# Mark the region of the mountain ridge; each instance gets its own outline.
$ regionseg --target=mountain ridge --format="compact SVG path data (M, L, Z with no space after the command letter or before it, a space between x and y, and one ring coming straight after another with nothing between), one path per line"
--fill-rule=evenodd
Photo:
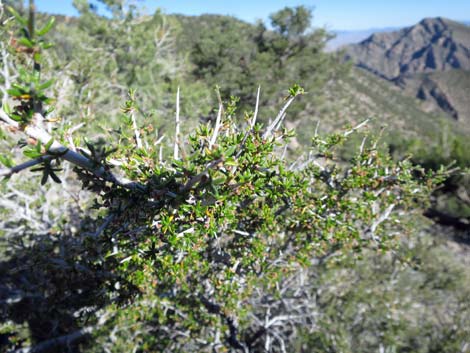
M373 34L358 44L345 46L346 58L354 62L356 66L384 79L394 83L407 93L423 101L424 110L440 110L454 119L462 122L465 127L470 127L470 111L468 99L459 92L469 88L470 74L470 27L463 23L440 17L435 18L425 18L415 25L397 31Z
M392 32L375 33L356 45L350 45L346 47L347 57L353 59L357 65L377 74L389 80L395 80L403 75L421 72L442 71L453 69L461 69L470 70L470 27L455 21L439 17L434 19L425 18L416 25Z
M368 38L375 33L391 32L398 31L411 26L388 26L384 27L375 27L359 29L331 29L331 33L332 33L336 36L327 43L327 51L335 51L347 45L359 43ZM466 25L470 25L470 20L452 20L455 22L461 23Z

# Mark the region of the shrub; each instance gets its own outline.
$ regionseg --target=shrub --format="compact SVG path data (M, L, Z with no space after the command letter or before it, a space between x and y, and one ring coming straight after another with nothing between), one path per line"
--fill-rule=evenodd
M1 158L6 167L0 174L8 178L29 168L41 173L41 183L61 182L60 164L70 162L83 188L96 195L90 212L85 214L81 229L73 231L64 224L55 233L31 234L27 245L14 248L2 266L2 320L18 324L4 330L10 349L32 345L31 351L78 351L90 342L89 350L142 351L282 351L298 330L313 325L316 316L308 291L303 291L302 273L314 263L352 251L359 253L365 249L385 250L393 246L393 239L440 178L426 175L407 160L396 162L377 148L377 141L365 142L348 164L335 160L335 149L360 126L323 138L316 135L304 157L292 162L286 156L286 148L294 133L283 128L286 109L305 91L296 85L289 89L284 106L268 126L257 124L258 105L239 120L236 99L220 103L215 126L201 125L183 142L179 133L179 102L176 107L176 133L172 159L164 159L148 128L139 127L139 107L135 92L131 90L123 107L122 129L110 131L110 139L93 142L83 139L87 148L79 146L80 138L72 138L59 130L52 135L44 126L54 101L47 95L50 82L41 79L41 54L49 46L42 37L52 26L52 21L40 30L34 30L32 23L13 12L23 29L13 48L22 66L17 80L7 92L14 104L2 106L0 117L10 133L23 134L29 143L23 152L30 160L16 166L11 158ZM22 323L28 323L29 338L22 331ZM113 147L109 142L114 139L120 142ZM93 347L92 342L99 342L100 348Z

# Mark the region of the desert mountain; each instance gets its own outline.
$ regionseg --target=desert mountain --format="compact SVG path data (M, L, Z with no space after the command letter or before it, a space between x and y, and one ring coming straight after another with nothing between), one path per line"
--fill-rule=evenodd
M355 44L361 42L375 33L389 32L401 29L397 27L385 27L383 28L373 28L361 30L336 30L332 32L335 37L328 42L326 47L327 51L334 51L346 45L351 44Z
M445 71L453 69L459 69L470 70L470 27L461 23L442 18L427 19L423 20L415 26L405 28L399 31L384 33L375 33L358 44L347 46L347 54L357 65L389 80L395 80L404 75L426 72Z
M353 61L357 66L387 80L394 82L408 93L424 101L423 108L427 110L440 110L457 120L461 121L464 126L470 126L470 100L468 96L468 88L470 84L470 26L444 18L427 18L415 25L398 31L386 33L375 33L363 41L346 47L347 57Z

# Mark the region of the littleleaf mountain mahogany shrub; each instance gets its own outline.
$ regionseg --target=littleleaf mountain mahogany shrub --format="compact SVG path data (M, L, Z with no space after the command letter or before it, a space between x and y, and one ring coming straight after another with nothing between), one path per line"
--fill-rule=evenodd
M378 141L366 139L348 163L336 159L336 150L359 126L324 137L313 135L310 148L296 161L290 160L286 151L294 132L282 127L288 107L306 92L297 84L290 88L278 115L267 125L257 123L259 95L253 112L238 113L236 99L219 103L216 122L200 125L185 140L176 132L173 159L162 158L162 149L150 132L153 128L140 126L139 94L132 90L122 107L122 127L109 132L113 138L97 140L78 138L53 127L55 123L50 117L56 100L49 98L51 82L43 79L43 54L51 45L43 38L54 24L52 19L37 30L34 25L34 11L26 18L10 8L19 28L11 44L18 71L0 111L3 133L22 143L25 159L20 163L7 156L1 156L5 167L0 173L7 179L28 169L39 173L37 184L69 182L60 172L64 164L72 165L76 182L95 196L89 211L82 214L80 229L73 231L65 224L57 226L56 231L39 234L19 233L9 251L8 259L2 263L1 290L2 347L13 352L133 351L138 352L282 352L299 333L315 331L317 314L309 291L304 290L305 272L324 262L369 249L380 252L393 249L395 236L406 228L414 213L441 179L440 175L426 174L407 160L394 161L378 147ZM176 104L176 125L180 124L178 103ZM107 1L108 5L119 8L119 2Z

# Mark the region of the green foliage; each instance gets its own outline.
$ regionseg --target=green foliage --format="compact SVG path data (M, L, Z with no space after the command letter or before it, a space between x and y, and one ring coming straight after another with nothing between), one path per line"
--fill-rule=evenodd
M222 98L227 99L232 95L240 96L242 104L241 108L247 110L252 108L255 98L254 93L259 85L262 89L261 105L268 107L259 118L265 122L276 113L274 106L281 103L280 87L288 87L297 82L308 92L309 100L316 102L323 94L323 86L334 74L339 72L343 67L337 58L322 51L329 36L324 30L316 30L311 33L298 32L294 37L278 31L268 30L264 24L253 26L230 17L214 16L202 16L197 19L180 17L183 29L178 39L178 47L191 50L190 60L194 64L193 75L211 85L220 84ZM301 102L290 110L291 120L297 120L310 113L305 104ZM295 21L305 22L304 26L310 26L310 11L304 19L295 17L291 27L298 27ZM298 8L295 13L302 18L304 9Z
M42 55L43 51L48 49L52 46L43 38L52 28L56 19L52 18L41 29L36 31L33 26L33 19L29 20L19 14L14 8L10 7L9 10L21 26L20 35L12 43L12 49L22 56L22 60L28 65L34 64L31 69L25 68L28 66L21 66L18 70L18 78L17 82L11 84L11 88L6 90L7 94L18 102L12 109L8 108L10 117L21 124L26 125L31 122L34 112L38 112L43 113L43 104L49 104L53 101L44 93L53 83L53 80L44 81L41 77L41 69Z
M43 131L41 116L48 118L56 113L42 106L51 103L46 93L56 90L58 110L68 121L47 121L55 139L30 139L24 156L37 161L44 185L49 181L79 184L74 203L54 224L35 232L22 223L9 240L0 269L1 319L6 349L32 348L45 351L116 351L175 352L280 351L272 341L277 339L280 346L297 344L292 332L303 332L318 316L312 309L311 292L305 290L305 270L320 276L329 257L337 263L372 252L394 251L397 235L410 229L435 186L445 178L446 170L430 173L406 160L394 161L375 139L364 143L346 160L338 160L341 148L355 128L322 137L316 134L300 158L293 162L284 152L296 134L282 125L285 111L295 98L318 92L331 73L336 59L320 51L328 35L321 31L305 34L312 14L304 8L285 9L271 17L277 31L255 28L230 18L215 18L194 28L198 39L188 48L191 64L174 49L175 41L169 34L180 25L171 23L160 13L142 17L135 8L126 6L126 1L102 1L112 13L111 19L100 17L88 1L74 1L81 14L72 26L78 33L57 39L65 50L52 52L46 61L38 56L47 45L40 44L54 22L49 21L37 31L18 14L17 20L24 28L16 44L18 61L23 64L9 94L16 103L9 114L22 124L11 126L31 137L32 132ZM205 79L208 84L190 83L182 97L204 97L213 84L223 82L215 125L203 121L184 140L177 134L174 146L177 158L162 158L163 150L153 131L173 118L173 104L170 99L183 78ZM335 339L349 336L328 332L328 327L344 327L331 312L339 295L323 298L327 304L318 322L324 329L305 333L307 343L321 336L323 347L333 346ZM252 114L248 107L258 82L266 86L266 96ZM33 207L44 208L43 223L49 219L50 193L34 199ZM434 271L435 288L456 286L456 278L438 277ZM85 120L89 125L86 131L72 137L71 125ZM58 164L64 159L74 164L60 178ZM402 335L405 329L393 327L385 331L390 342L397 331ZM278 119L265 128L266 117L280 110ZM213 109L206 107L196 109L184 108L193 116ZM172 64L185 63L183 73L173 72ZM90 202L81 202L80 195L88 191ZM150 112L157 103L164 104L163 110ZM7 166L14 164L8 156L0 160ZM63 204L68 196L60 194L56 203ZM357 296L368 294L363 283ZM374 311L370 321L381 324ZM165 116L166 121L156 122L155 115ZM192 20L180 19L183 28ZM64 33L73 33L59 22ZM261 123L255 121L260 107ZM306 102L299 102L298 115ZM291 87L280 93L278 86Z
M316 330L311 332L305 329L289 350L295 352L372 352L382 350L386 352L454 352L461 351L468 341L469 329L469 296L468 275L461 257L455 258L442 241L437 243L428 235L403 242L395 252L386 256L368 253L361 262L348 259L342 263L326 263L316 272L321 274L312 278L319 308L321 308Z
M284 36L291 38L294 38L303 35L310 26L312 17L312 12L304 6L299 6L295 8L286 7L270 16L271 24L274 29Z

